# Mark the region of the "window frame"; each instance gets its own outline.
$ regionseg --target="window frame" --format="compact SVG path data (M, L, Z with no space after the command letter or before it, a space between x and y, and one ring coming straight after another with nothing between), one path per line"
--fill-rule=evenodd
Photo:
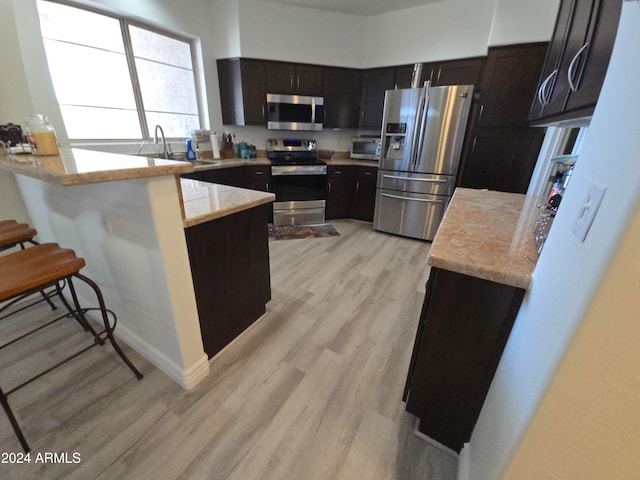
M152 131L147 122L142 95L129 28L130 25L189 44L190 55L196 98L197 115L201 129L204 117L202 101L200 75L200 67L196 50L197 39L180 34L128 17L94 7L67 0L41 0L46 2L59 4L83 10L115 19L119 22L124 49L137 112L138 119L142 135L140 138L115 139L103 139L87 138L79 139L69 138L70 144L76 146L82 145L97 144L111 145L135 143L153 141ZM173 140L185 139L181 136L165 137ZM40 31L40 37L44 40Z

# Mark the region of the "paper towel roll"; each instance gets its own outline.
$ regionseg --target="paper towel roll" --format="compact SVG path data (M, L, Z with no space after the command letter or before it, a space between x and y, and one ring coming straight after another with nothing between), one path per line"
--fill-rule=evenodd
M213 156L214 159L220 159L221 157L221 152L219 140L215 132L212 132L211 137L211 144Z

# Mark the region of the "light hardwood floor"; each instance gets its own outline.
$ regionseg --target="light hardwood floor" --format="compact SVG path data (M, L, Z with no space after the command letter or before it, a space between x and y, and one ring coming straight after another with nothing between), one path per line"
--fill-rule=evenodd
M146 377L138 382L109 347L97 348L8 397L33 448L31 465L0 464L0 479L175 479L371 480L386 479L455 480L458 461L412 435L414 418L405 412L401 398L428 272L426 261L429 243L373 232L370 224L353 221L334 221L340 237L270 242L273 298L264 317L211 362L211 374L191 392L183 390L137 354L126 349ZM70 349L87 338L74 321L68 321L50 329L47 334L0 351L0 384L7 390L22 378L55 358L55 352ZM38 452L79 453L82 462L53 465L32 462ZM39 317L32 312L0 322L0 336L8 338ZM0 411L0 452L20 452L20 447L4 414ZM43 306L37 315L48 314Z

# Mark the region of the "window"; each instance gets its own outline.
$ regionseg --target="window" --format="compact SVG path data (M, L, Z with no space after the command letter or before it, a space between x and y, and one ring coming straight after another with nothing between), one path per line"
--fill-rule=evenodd
M37 0L41 29L52 81L68 135L71 140L138 140L152 137L157 124L162 125L166 137L184 137L190 130L200 128L196 81L192 59L191 42L117 17L50 1Z

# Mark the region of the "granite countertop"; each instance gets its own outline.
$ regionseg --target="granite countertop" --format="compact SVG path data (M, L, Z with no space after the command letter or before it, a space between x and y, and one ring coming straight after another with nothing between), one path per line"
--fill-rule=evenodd
M184 213L183 224L185 228L193 226L274 201L276 196L271 193L234 187L182 178L180 182Z
M535 223L538 217L537 205L541 203L539 198L520 194L462 188L457 188L430 248L427 263L435 267L524 289L529 287L538 256L534 238Z
M256 157L258 158L246 159L233 158L229 159L205 159L197 162L194 166L194 171L203 171L208 170L228 168L249 165L272 165L269 159L265 157Z
M108 182L189 173L194 171L193 165L183 161L165 160L139 156L117 154L72 148L62 148L60 155L50 156L39 156L27 154L18 154L0 155L0 169L32 177L66 186Z

